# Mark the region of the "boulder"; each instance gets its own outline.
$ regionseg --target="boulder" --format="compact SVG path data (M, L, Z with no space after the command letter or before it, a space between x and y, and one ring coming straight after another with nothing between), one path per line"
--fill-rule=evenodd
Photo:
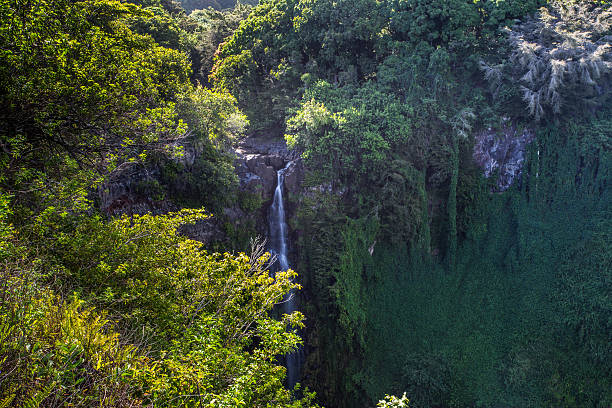
M262 179L263 188L266 193L273 194L275 188L277 183L277 174L275 169L271 166L269 166L263 163L259 163L255 169L254 173Z
M267 156L267 164L272 167L276 170L282 169L285 165L286 161L282 156L275 154Z
M299 152L289 151L284 140L255 137L251 137L241 142L235 151L236 155L235 168L240 181L241 188L251 192L260 193L264 202L271 201L277 184L277 171L281 170L289 163L293 162L285 173L285 186L289 192L297 193L303 178L303 167L299 158Z

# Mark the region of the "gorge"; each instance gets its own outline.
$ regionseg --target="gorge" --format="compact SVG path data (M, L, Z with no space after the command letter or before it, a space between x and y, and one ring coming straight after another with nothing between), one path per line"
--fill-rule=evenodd
M608 408L612 403L612 7L608 0L268 0L241 2L230 0L134 0L22 1L0 0L0 406L30 407L349 408Z

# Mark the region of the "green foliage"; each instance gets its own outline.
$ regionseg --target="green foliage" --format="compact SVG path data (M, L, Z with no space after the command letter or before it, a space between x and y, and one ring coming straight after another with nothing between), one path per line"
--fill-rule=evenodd
M2 159L2 187L8 191L19 190L17 201L28 200L44 208L44 203L81 209L91 206L89 191L109 175L120 176L146 168L141 182L132 192L156 199L168 198L175 194L177 201L199 206L204 204L215 211L232 201L236 184L231 157L225 152L243 132L246 125L245 118L237 109L235 99L228 94L191 86L189 82L189 69L184 53L157 45L149 34L174 35L180 21L172 19L162 4L146 4L146 11L133 5L111 2L55 3L35 2L13 7L5 1L2 37L6 50L0 65L3 109L1 138L5 147ZM182 49L175 41L163 40L164 44ZM169 25L156 25L162 16ZM43 44L40 48L33 45L34 37ZM151 177L150 173L162 174L162 178Z
M611 269L610 258L612 254L611 242L609 234L612 230L607 220L600 219L600 224L594 226L594 236L587 240L579 243L577 247L569 255L558 273L558 292L555 296L559 301L559 323L564 324L569 331L574 334L576 343L585 351L591 361L601 364L606 367L612 367L608 351L612 345L612 340L609 316L612 309L612 299L610 295L611 277L609 273Z
M283 119L303 90L298 88L301 79L320 79L336 85L357 84L377 78L380 65L387 59L407 58L412 53L427 61L432 54L439 56L446 53L451 59L432 59L430 68L434 70L451 68L454 73L473 72L477 70L476 60L467 53L474 48L488 52L489 44L497 40L499 26L536 9L542 1L468 1L464 0L442 1L396 1L380 2L371 0L351 1L303 1L283 0L264 2L259 5L228 41L221 46L213 72L212 79L216 86L227 88L233 93L253 123L267 130L282 131ZM408 69L396 74L397 79L412 71L408 64ZM263 100L267 110L260 109Z
M232 203L235 199L237 183L237 178L233 171L233 161L231 156L219 152L209 145L200 146L197 158L190 164L183 161L172 161L162 157L156 165L161 169L160 181L163 186L166 196L174 202L187 207L195 208L205 206L216 212L221 211L224 205ZM150 196L151 190L147 194Z
M433 47L443 46L449 44L458 51L465 52L471 44L484 45L483 42L492 40L497 34L497 29L513 19L522 17L544 3L538 0L470 1L461 0L443 1L422 1L395 0L391 3L394 11L391 17L389 28L394 40L410 42L415 45L424 42Z
M396 396L392 396L386 395L384 399L378 402L377 407L382 408L409 408L409 401L404 392L403 397L397 398Z
M286 329L301 327L303 316L298 312L274 320L268 313L290 290L299 288L293 271L279 272L272 278L267 268L268 255L259 250L251 256L207 253L200 244L178 234L179 226L207 217L202 211L185 210L168 216L143 216L125 217L108 222L94 217L67 217L49 211L39 220L40 240L48 244L39 247L33 264L9 264L3 270L5 280L1 308L3 363L11 377L3 383L2 396L14 395L19 401L37 395L49 387L55 399L46 402L66 400L77 406L88 406L92 403L116 405L111 399L122 398L116 406L134 401L157 406L175 406L178 399L185 406L240 404L247 406L276 406L293 407L310 406L312 396L306 391L303 399L293 399L292 393L284 388L285 368L278 365L277 358L294 350L301 341L297 334ZM43 284L52 278L52 287L60 291L78 291L80 300L63 303ZM107 329L111 323L91 310L91 305L108 312L116 331ZM127 343L134 346L118 346Z
M373 214L381 219L384 237L399 240L415 238L420 230L424 209L418 193L424 189L422 175L416 166L423 163L420 155L415 127L416 119L410 105L402 103L396 98L379 90L373 82L358 88L349 87L337 88L325 82L319 82L305 93L303 105L288 122L289 134L285 137L291 147L301 150L308 166L317 170L318 176L325 180L330 180L347 190L343 195L346 200L346 213L353 217L364 217Z
M341 264L340 259L350 260L345 269L328 269L329 281L305 282L317 291L324 291L319 285L338 287L343 275L353 280L344 289L345 294L320 309L321 314L340 309L356 299L359 308L344 314L359 331L357 344L352 332L343 339L351 342L363 359L351 366L350 383L344 385L344 398L338 406L361 406L376 400L383 392L408 393L414 406L522 406L597 407L610 405L611 365L606 350L610 349L609 323L612 312L609 296L610 272L609 220L611 215L608 180L610 176L610 141L609 112L603 111L598 117L542 130L531 150L521 187L502 194L491 195L485 181L473 182L468 168L460 170L458 186L470 183L458 190L458 219L469 218L458 237L455 270L451 273L444 270L445 260L402 245L376 244L370 256L367 241L357 244L354 238L368 234L364 224L348 223L327 227L329 215L318 222L304 217L308 232L322 236L331 230L343 239L332 248L338 258L324 260ZM327 342L318 337L319 352L331 355L347 348L339 337ZM325 270L325 264L312 264L309 269L319 274ZM316 329L321 337L330 329L318 322ZM467 190L474 196L467 202L462 197ZM302 243L311 252L317 247L312 244ZM319 257L330 256L324 251Z
M208 141L217 147L227 149L242 135L248 123L245 116L237 109L235 98L227 93L213 91L200 87L196 87L193 92L182 97L176 107L181 111L181 116L189 126L190 131L194 133L196 140Z
M247 121L235 105L235 99L228 94L214 92L197 86L188 93L181 95L176 105L182 119L188 127L188 134L180 140L180 144L172 156L166 152L151 154L147 157L141 170L143 179L129 192L144 199L161 200L165 199L181 206L196 208L204 206L215 213L221 212L224 206L228 206L235 201L238 182L233 166L234 156L230 150L231 146L243 133Z
M185 133L185 125L177 116L175 105L176 96L188 90L188 67L182 54L156 45L150 37L136 34L129 29L129 18L143 15L137 7L117 2L42 2L15 3L5 0L0 5L1 22L0 41L3 51L0 55L0 95L2 130L0 134L4 147L1 159L3 188L13 191L18 183L21 191L28 190L35 200L46 199L77 207L83 204L86 187L97 180L99 173L114 169L128 162L141 160L146 150L165 150L169 143Z
M11 246L10 254L3 257L3 266L0 275L3 283L0 290L0 368L4 374L0 389L0 400L9 406L56 406L60 404L69 404L73 406L139 406L139 400L130 394L130 385L122 380L133 372L133 364L137 363L135 348L120 343L118 333L112 329L112 325L106 317L97 313L76 297L66 301L42 285L41 260L30 257L28 251L11 237L9 242L3 237L3 247Z
M251 11L252 7L246 4L239 3L234 7L230 9L221 11L210 8L196 9L189 16L197 25L194 53L192 53L192 64L196 80L202 84L207 84L209 75L213 66L213 59L218 48L238 27L241 21L245 19Z
M335 2L328 1L298 2L291 0L265 2L259 5L228 41L220 49L212 77L215 84L228 89L235 95L252 120L263 124L268 129L277 130L275 126L282 130L286 109L291 106L296 95L296 85L303 73L310 72L322 78L353 82L362 78L375 69L377 37L385 22L382 3L366 0L359 2ZM261 111L262 99L267 110ZM250 104L257 99L259 104Z
M179 157L169 157L165 155L155 155L148 163L150 167L158 168L160 172L159 182L168 198L184 206L195 207L204 206L215 213L220 212L222 208L235 200L237 181L233 165L234 156L229 152L230 147L243 133L247 123L245 118L237 108L235 99L226 93L218 93L197 86L192 92L182 97L176 105L189 129L189 134L183 141L183 151Z
M610 33L612 33L612 14L606 5L591 1L580 2L573 5L564 5L563 2L553 1L548 8L542 8L535 18L528 17L508 31L509 42L513 52L505 62L491 66L481 62L486 77L490 82L495 95L504 87L514 87L518 85L530 116L538 121L544 118L549 119L560 114L575 114L576 110L595 110L607 100L609 92L611 55Z
M285 370L277 361L301 344L302 313L273 317L272 308L297 286L292 270L270 277L261 247L250 256L211 253L179 233L183 225L208 219L204 210L185 210L163 216L146 215L105 220L90 208L91 193L109 173L119 174L134 163L143 163L159 172L159 179L148 176L138 185L139 193L217 211L237 200L244 211L260 206L252 197L237 194L229 148L248 126L237 106L244 107L256 130L288 135L287 142L302 153L308 168L306 193L299 199L299 265L313 301L305 306L311 320L306 378L333 407L372 406L386 392L410 394L413 407L438 406L604 407L612 403L610 264L610 112L605 103L609 97L609 6L607 2L554 2L533 18L527 17L542 1L278 0L222 12L204 9L187 17L172 1L144 0L132 4L110 1L0 1L0 221L0 372L0 405L41 406L204 406L311 407L313 395L283 388ZM492 126L509 113L513 119L552 118L530 148L521 182L506 193L493 194L471 162L471 129ZM245 241L253 225L247 221L238 228L225 225L231 241ZM187 80L203 82L211 67L215 91L192 86ZM384 398L378 406L407 406L407 396ZM491 95L483 87L478 60L497 61L484 67ZM505 42L499 28L521 18ZM586 107L599 115L587 120L575 114ZM188 67L185 53L192 55L194 73Z
M475 35L480 24L480 17L476 3L461 0L455 1L407 1L400 0L393 2L395 12L390 21L390 30L393 36L399 40L410 41L416 44L423 41L435 47L452 42L472 42L476 39L469 37Z
M133 16L130 21L130 28L137 33L144 34L151 36L157 44L169 48L180 50L187 48L189 44L189 35L181 26L179 19L172 15L160 4L155 4L143 8L147 13ZM144 2L136 2L137 4Z
M204 221L209 217L201 208L156 216L150 214L107 220L91 208L91 196L107 176L128 175L133 165L172 158L174 182L189 165L202 180L188 194L211 195L201 201L220 208L234 193L235 178L226 150L247 125L230 95L191 86L186 58L181 52L160 46L151 36L170 47L180 48L184 33L168 13L172 2L143 1L146 10L131 4L112 1L38 1L26 2L0 1L0 137L3 148L0 157L0 368L0 406L96 406L201 406L295 407L315 406L311 392L284 388L285 368L278 364L279 357L292 352L302 343L296 329L303 327L301 313L272 317L272 310L290 291L299 289L292 270L269 275L268 256L257 244L251 256L211 253L179 232L187 224ZM164 181L148 176L136 189L143 193L165 193Z
M256 7L231 38L220 47L210 80L218 87L227 89L238 99L240 108L245 109L255 129L281 126L280 122L285 115L284 111L296 93L289 85L299 79L292 69L286 69L288 65L277 57L283 48L282 44L292 25L292 16L288 14L293 6L293 0L289 2L266 2ZM266 38L257 40L255 36L264 33Z
M385 391L414 393L414 406L559 406L582 387L590 397L572 398L578 404L607 404L604 386L596 387L593 372L604 373L608 370L585 361L578 376L567 371L571 361L580 361L568 345L551 347L556 325L550 310L556 308L552 288L560 263L547 252L569 252L579 225L600 210L608 194L605 181L609 122L604 118L578 125L583 138L565 121L540 140L529 157L534 170L525 174L522 189L490 197L490 184L479 175L471 159L472 129L496 125L504 115L525 119L516 75L489 95L480 80L478 58L504 59L518 43L505 42L499 27L536 10L544 2L500 1L441 1L351 2L279 2L262 3L244 22L228 42L220 47L212 79L217 86L231 90L252 119L267 130L286 123L286 142L303 155L311 181L299 216L301 269L310 271L304 281L314 299L311 312L316 318L308 338L316 347L306 367L310 382L332 406L360 406L374 402ZM525 18L521 36L541 39L541 83L549 87L551 69L544 54L554 52L552 42L585 30L564 26L552 5L544 22L530 28ZM588 103L592 90L599 86L598 102L608 97L605 72L608 38L595 29L600 55L601 82L581 88L579 82L571 82L568 107ZM575 223L562 214L579 201L581 210L572 211ZM554 249L539 242L554 230ZM586 20L579 24L604 27L607 20ZM518 71L526 67L517 60L505 68ZM597 314L594 331L606 330ZM606 298L590 308L606 309ZM608 286L601 278L594 293ZM362 8L372 10L364 24ZM347 367L340 377L332 367ZM605 341L589 348L602 351ZM576 65L581 52L570 57ZM597 48L586 44L590 56ZM301 96L298 106L290 95ZM582 284L568 280L572 288Z
M405 388L411 397L411 403L414 408L422 407L441 406L449 399L451 378L448 363L444 357L424 353L410 355L406 358L401 379L401 383Z
M180 4L186 11L190 13L196 10L214 9L219 11L224 10L235 8L246 5L255 6L258 4L259 0L244 0L240 1L234 0L179 0Z

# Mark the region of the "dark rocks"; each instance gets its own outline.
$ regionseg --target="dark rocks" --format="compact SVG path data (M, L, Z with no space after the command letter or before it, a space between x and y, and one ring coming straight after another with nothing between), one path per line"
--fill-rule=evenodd
M262 155L272 157L279 157L285 163L299 157L298 153L294 151L289 151L284 140L273 139L261 137L250 137L241 142L239 146L235 151L239 154L249 154ZM278 161L280 168L283 168Z
M123 214L130 214L128 215L151 213L156 215L178 210L178 207L169 200L165 199L152 199L137 192L149 184L154 184L156 179L159 175L157 171L152 171L136 164L132 168L129 167L121 173L116 174L108 181L98 188L97 194L100 209L109 216L119 216Z
M272 155L268 156L267 161L271 167L272 167L276 170L283 168L286 162L286 160L282 157L278 155Z
M251 209L247 214L237 205L224 209L223 213L202 221L182 227L181 232L191 238L207 244L224 240L224 225L231 224L236 231L248 230L249 225L256 225L257 233L266 235L265 214L274 194L277 183L277 171L290 164L285 172L285 187L288 192L295 195L299 194L304 172L303 165L296 152L289 151L284 141L258 138L249 138L242 142L236 150L235 171L239 178L241 190L259 195L262 205L260 209ZM156 215L180 210L179 206L173 202L172 197L166 197L162 194L158 197L152 196L161 173L159 168L145 168L138 164L117 174L97 190L97 197L101 210L111 217L127 214L129 215L151 213ZM183 146L183 155L175 159L189 169L202 153L204 147L195 142L190 142ZM177 183L184 182L179 179Z
M216 241L220 241L224 239L224 233L221 229L221 227L216 217L211 217L204 220L200 220L193 224L184 225L180 228L180 232L191 239L204 243L206 245Z
M284 141L273 139L247 138L236 150L235 168L240 180L241 188L253 193L260 194L264 202L271 201L277 182L277 171L285 167L289 162L294 161L285 174L286 186L289 192L297 192L298 186L301 181L303 171L297 153L288 150Z
M528 144L532 142L535 138L534 132L529 129L519 129L511 124L507 123L500 129L494 129L490 128L479 133L475 137L475 142L473 156L474 159L483 170L486 177L490 177L497 171L496 191L501 192L507 190L521 173L525 157L525 152Z
M290 162L285 172L284 177L284 184L287 191L292 194L297 194L303 181L304 172L303 163L300 159Z

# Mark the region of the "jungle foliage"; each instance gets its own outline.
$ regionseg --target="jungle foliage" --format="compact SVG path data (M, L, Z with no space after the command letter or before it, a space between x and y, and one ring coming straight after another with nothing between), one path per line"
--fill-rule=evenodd
M271 311L290 290L298 289L293 271L280 272L271 277L268 268L269 257L256 242L251 254L212 253L180 233L182 227L210 217L202 208L155 216L150 214L110 218L93 205L99 192L115 179L152 170L153 163L174 164L183 171L190 166L206 179L189 187L215 210L226 202L236 182L228 149L247 123L231 95L202 88L190 83L191 69L187 57L189 33L182 28L186 15L172 16L172 2L143 2L142 6L118 1L0 1L0 262L0 405L26 407L220 406L281 407L315 406L307 389L296 394L284 386L285 369L278 361L302 342L294 330L302 326L301 313L279 316ZM190 149L204 153L196 164L189 163ZM181 185L176 179L164 187Z
M218 88L231 90L254 126L251 131L284 133L289 145L301 152L308 169L304 195L298 201L299 264L309 301L303 312L312 319L305 335L311 347L304 375L326 405L345 407L374 405L386 392L407 393L412 407L524 406L609 406L610 366L599 353L610 347L607 324L612 314L610 299L609 227L610 110L610 26L608 2L538 1L284 1L262 2L219 50L211 78ZM515 127L531 129L538 137L527 149L526 169L508 192L496 193L495 177L485 180L471 158L474 136L484 130L501 132L509 119Z
M259 0L244 0L240 1L234 0L178 0L184 10L185 9L189 13L190 13L196 10L202 10L211 9L219 11L224 10L230 10L242 6L247 5L254 6L258 4Z
M96 0L0 1L0 406L317 407L309 389L286 390L282 357L306 341L302 383L317 392L317 400L331 407L609 407L612 403L612 199L610 192L612 129L610 102L612 23L608 0L263 0L258 4L201 0ZM232 249L249 238L245 224L224 223L227 240L208 248L182 235L183 229L231 206L258 211L263 201L239 190L230 148L246 133L280 137L301 154L306 170L302 193L288 197L297 216L290 221L296 240L295 262L304 288L303 311L282 316L274 306L298 286L295 271L268 273L270 258L255 240L250 254L213 253L211 249ZM531 131L536 137L525 149L521 172L507 192L498 186L496 173L486 180L472 158L475 139L485 132L500 134L510 128ZM162 215L117 215L97 208L110 185L131 180L134 196L184 209Z

